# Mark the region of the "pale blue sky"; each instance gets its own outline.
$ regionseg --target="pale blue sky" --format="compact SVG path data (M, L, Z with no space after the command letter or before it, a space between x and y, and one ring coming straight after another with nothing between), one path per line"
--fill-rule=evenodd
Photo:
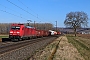
M55 27L55 21L57 21L58 27L65 27L63 23L65 19L67 13L72 12L79 11L83 11L87 13L89 18L90 18L90 0L0 0L0 23L20 23L18 22L23 23L27 23L27 20L32 20L32 24L35 20L38 24L39 22L42 23L52 23ZM90 27L90 20L87 22L89 22L88 26Z

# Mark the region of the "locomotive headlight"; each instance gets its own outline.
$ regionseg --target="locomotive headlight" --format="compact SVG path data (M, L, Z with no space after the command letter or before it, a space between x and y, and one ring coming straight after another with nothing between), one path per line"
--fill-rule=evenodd
M19 34L21 32L16 32Z
M9 32L12 33L14 32Z

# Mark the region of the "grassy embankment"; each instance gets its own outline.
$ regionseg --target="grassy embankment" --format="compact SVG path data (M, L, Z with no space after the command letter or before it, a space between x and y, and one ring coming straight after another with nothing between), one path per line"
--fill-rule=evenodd
M0 41L2 41L2 38L8 38L8 35L0 35Z
M86 60L90 60L90 40L88 39L87 39L80 37L75 37L71 35L66 35L69 43L71 43L76 47L79 52L85 59Z
M0 34L0 38L8 38L8 35L4 34L6 35Z

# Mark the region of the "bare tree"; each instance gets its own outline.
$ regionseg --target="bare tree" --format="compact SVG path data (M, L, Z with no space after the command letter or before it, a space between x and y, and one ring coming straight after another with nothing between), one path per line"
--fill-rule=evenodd
M70 27L74 29L74 33L76 37L76 29L82 27L83 26L87 26L88 21L87 23L88 19L88 15L84 12L71 12L66 15L66 20L65 18L64 25L65 23L66 27Z

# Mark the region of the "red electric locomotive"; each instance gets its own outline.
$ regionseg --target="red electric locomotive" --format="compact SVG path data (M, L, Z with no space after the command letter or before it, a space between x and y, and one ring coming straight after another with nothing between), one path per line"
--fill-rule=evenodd
M9 39L11 39L13 41L17 41L29 38L36 37L36 29L28 26L26 26L23 24L12 24L11 27L9 35Z
M59 36L60 32L57 33L57 32L50 30L51 31L39 30L35 29L34 27L26 26L23 24L11 24L11 27L9 35L9 39L11 39L13 41L17 41L25 39L29 39L33 38L46 36L50 35L54 35L58 34Z

